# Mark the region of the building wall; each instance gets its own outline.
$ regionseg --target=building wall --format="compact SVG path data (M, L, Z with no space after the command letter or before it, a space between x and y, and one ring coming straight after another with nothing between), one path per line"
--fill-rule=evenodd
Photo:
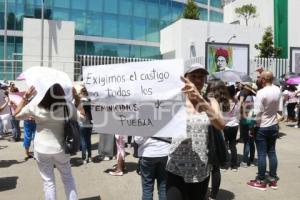
M207 29L208 23L204 21L181 19L161 31L161 46L160 48L163 58L170 58L168 52L175 52L174 58L188 59L192 57L201 57L205 56L205 43L208 37L207 34ZM229 43L235 43L250 44L250 59L258 55L258 51L254 47L254 45L260 42L264 31L262 28L249 26L249 27L214 22L210 22L211 41L213 40L216 42L227 43L230 38L235 34L237 38L233 38ZM195 54L191 53L191 48L192 44L195 48Z
M254 26L264 28L270 26L274 29L274 0L237 0L233 2L228 4L224 8L224 23L231 23L240 19L235 15L234 9L243 5L252 3L252 4L256 5L257 9L258 16L256 18L249 20L249 26ZM286 50L288 55L287 58L289 58L289 47L300 47L300 36L299 38L300 32L299 20L300 0L287 0L288 6L288 26L287 41L288 45ZM245 24L244 20L239 20L243 26ZM279 15L279 21L281 18Z
M44 66L51 67L60 70L64 71L69 74L71 79L73 79L74 73L74 50L75 26L74 22L59 21L49 20L44 20L44 43L43 54ZM38 19L24 18L23 41L23 70L33 66L40 66L41 54L41 21Z
M44 0L45 14L46 19L52 20L75 21L75 35L81 37L76 37L75 50L75 54L84 54L128 57L145 57L160 58L159 45L159 31L173 22L180 18L187 0L75 0ZM41 0L13 0L8 2L8 30L23 30L23 17L37 18L41 18ZM223 21L223 12L221 6L221 0L211 0L211 21ZM197 0L200 10L200 17L207 20L207 0ZM4 28L3 20L4 18L4 2L0 1L0 30ZM85 36L91 36L86 39Z
M274 0L237 0L224 6L224 23L230 23L239 21L240 25L245 25L245 21L243 18L239 18L235 13L235 8L240 7L247 4L252 4L256 6L257 12L257 17L250 19L248 25L252 26L256 26L264 28L269 26L274 27Z
M300 47L300 24L299 19L300 1L298 0L288 0L288 19L289 25L288 23L289 28L288 35L289 46L296 47Z

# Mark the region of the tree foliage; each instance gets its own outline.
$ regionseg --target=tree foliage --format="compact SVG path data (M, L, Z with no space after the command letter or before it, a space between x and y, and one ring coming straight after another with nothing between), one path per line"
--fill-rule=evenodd
M275 57L275 58L279 56L281 52L281 48L278 48L274 46L273 37L273 31L271 27L267 27L263 36L262 41L261 43L255 45L255 48L259 50L260 52L260 53L259 57L268 58L270 58Z
M244 19L246 24L248 27L248 22L250 18L254 18L258 15L257 14L256 6L255 6L251 4L247 4L245 5L244 5L240 7L235 8L235 12L238 16L239 17L245 18Z
M183 18L190 19L194 19L199 20L200 16L200 11L198 7L194 1L195 0L188 0L188 1L185 7L183 14Z

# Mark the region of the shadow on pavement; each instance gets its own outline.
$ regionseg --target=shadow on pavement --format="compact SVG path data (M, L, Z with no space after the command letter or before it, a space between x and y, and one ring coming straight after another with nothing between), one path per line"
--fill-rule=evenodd
M136 171L137 167L137 163L131 162L126 162L125 160L125 167L124 174L131 172ZM114 171L117 165L118 164L113 165L112 167L105 170L104 173L109 173L110 171Z
M18 177L16 176L12 176L14 177L4 177L0 178L0 192L8 190L15 189L17 184L17 181Z
M131 172L136 171L137 167L138 164L135 162L125 162L126 172Z
M70 159L70 163L72 167L78 167L82 165L83 165L82 159L78 157L75 157Z
M7 148L9 146L0 146L0 150Z
M11 165L16 164L20 164L26 161L22 161L20 162L16 160L0 160L0 168L10 167Z
M278 134L278 138L280 139L288 134L281 132L280 132Z
M231 200L235 199L235 197L234 193L231 192L223 189L220 189L218 193L218 195L217 200Z
M92 197L82 198L78 200L101 200L101 197L99 196L94 196L96 197Z

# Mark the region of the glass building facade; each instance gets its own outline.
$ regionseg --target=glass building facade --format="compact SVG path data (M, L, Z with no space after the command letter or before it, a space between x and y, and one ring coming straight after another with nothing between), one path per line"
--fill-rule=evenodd
M44 15L44 19L74 21L75 23L75 35L92 36L87 41L75 39L75 54L81 54L128 57L155 58L160 58L159 44L160 38L159 39L160 30L180 18L183 12L186 0L122 0L44 0ZM8 2L7 19L7 30L22 31L23 27L23 18L41 18L41 3L43 0L6 0ZM22 37L8 35L7 40L7 60L14 59L15 56L22 53ZM210 10L211 21L223 22L222 0L211 0L211 12ZM0 1L0 60L3 60L4 32L4 5L5 0ZM196 0L200 10L200 19L207 20L207 4L208 0ZM107 43L93 41L93 38L108 38Z

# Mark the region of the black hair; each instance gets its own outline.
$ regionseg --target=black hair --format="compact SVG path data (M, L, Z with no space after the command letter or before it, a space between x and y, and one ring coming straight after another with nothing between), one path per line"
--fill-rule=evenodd
M218 79L213 79L208 82L208 84L205 95L206 98L210 97L214 97L219 103L222 111L224 112L228 112L230 109L229 96L228 91L225 84L222 80Z
M65 95L65 93L62 87L58 84L55 84L50 87L41 101L38 105L38 106L47 110L52 110L50 109L56 110L58 107L66 104Z
M229 97L232 98L236 95L236 90L234 85L229 85L231 86L227 86L227 89Z

